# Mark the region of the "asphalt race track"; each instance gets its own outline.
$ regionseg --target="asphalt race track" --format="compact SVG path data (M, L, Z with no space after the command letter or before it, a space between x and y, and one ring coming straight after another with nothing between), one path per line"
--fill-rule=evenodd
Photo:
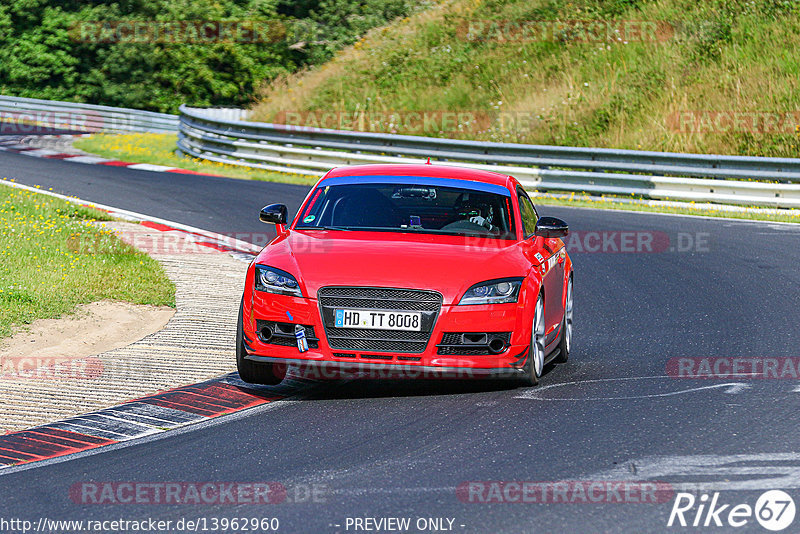
M800 229L793 226L544 206L539 213L566 219L573 235L569 250L575 265L575 338L570 363L551 368L537 388L518 388L506 383L386 381L322 383L300 392L298 396L204 424L62 460L10 469L0 475L0 496L5 516L26 519L176 519L277 517L281 532L356 532L352 518L375 517L444 518L454 532L652 532L692 530L666 527L674 498L658 503L610 502L492 503L472 502L456 489L470 481L660 481L677 491L692 488L701 494L720 491L720 503L753 505L765 490L783 488L797 500L800 493L800 419L797 375L779 379L722 378L698 379L673 377L677 358L798 358ZM267 231L257 218L260 206L282 201L295 211L308 189L300 186L120 169L0 154L0 177L222 233ZM269 505L76 504L69 496L71 485L87 481L186 482L278 482L288 490L285 503ZM752 517L741 531L764 531Z
M202 181L190 174L160 173L38 158L15 154L0 153L0 178L15 179L19 183L33 185L114 207L146 214L221 233L274 233L273 229L258 220L258 212L265 203L280 202L286 203L292 213L298 209L309 188L300 186L204 176Z

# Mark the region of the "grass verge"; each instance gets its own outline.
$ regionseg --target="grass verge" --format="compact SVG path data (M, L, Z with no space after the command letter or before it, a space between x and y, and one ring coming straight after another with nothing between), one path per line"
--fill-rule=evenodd
M73 311L77 305L102 300L113 300L141 304L175 306L175 287L157 261L119 240L98 221L110 220L109 216L101 212L49 196L9 187L0 187L0 299L0 338L10 336L16 328L40 318L54 318ZM96 253L81 245L87 243L103 243Z
M283 173L261 170L214 162L197 158L188 158L175 153L177 138L175 134L138 133L136 134L99 134L76 139L73 144L77 148L101 157L134 163L147 163L175 167L198 172L235 178L312 185L317 181L316 177L297 174Z

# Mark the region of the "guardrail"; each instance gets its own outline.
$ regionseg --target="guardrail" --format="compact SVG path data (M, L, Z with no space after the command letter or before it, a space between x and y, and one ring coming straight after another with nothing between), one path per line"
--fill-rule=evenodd
M593 194L635 195L649 198L794 208L800 207L800 159L690 154L497 143L335 130L243 121L210 116L206 110L181 106L177 147L187 155L219 162L283 172L320 176L334 166L374 163L403 163L424 162L427 157L454 165L485 169L513 175L527 188L538 191L586 192Z
M0 133L10 133L29 134L54 130L63 130L79 132L139 132L174 133L178 127L178 116L174 115L131 109L79 103L6 96L0 95Z
M655 199L667 199L790 208L800 208L800 159L768 158L512 144L323 129L245 121L248 111L236 109L201 109L182 106L179 116L124 108L4 96L0 95L0 133L33 133L39 127L87 132L178 132L178 149L187 155L236 165L315 176L320 176L334 166L375 163L401 163L424 162L428 157L454 165L485 169L513 175L528 189L540 191L584 192L594 194L634 195Z

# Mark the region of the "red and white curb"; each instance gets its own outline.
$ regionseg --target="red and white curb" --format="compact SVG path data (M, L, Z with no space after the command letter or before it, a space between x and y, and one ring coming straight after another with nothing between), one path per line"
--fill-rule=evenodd
M181 427L284 399L295 394L297 385L306 381L288 380L276 387L249 386L237 378L236 373L219 378L169 390L126 402L116 406L29 429L0 436L0 470L28 463L47 460L168 431Z
M220 176L214 174L204 173L173 167L144 163L134 163L88 155L62 152L48 148L39 148L20 142L20 138L13 138L6 140L0 140L0 151L2 151L47 159L55 159L65 161L88 164L93 164L156 172L165 172L205 176ZM72 135L48 136L52 138L64 138L83 137L90 134Z

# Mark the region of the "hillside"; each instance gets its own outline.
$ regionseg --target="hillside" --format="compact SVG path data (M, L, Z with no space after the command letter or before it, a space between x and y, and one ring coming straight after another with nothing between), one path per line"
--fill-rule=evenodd
M264 88L254 110L253 120L291 122L322 126L498 141L676 151L800 157L800 4L794 0L568 0L451 0L371 32L326 64L276 79Z

